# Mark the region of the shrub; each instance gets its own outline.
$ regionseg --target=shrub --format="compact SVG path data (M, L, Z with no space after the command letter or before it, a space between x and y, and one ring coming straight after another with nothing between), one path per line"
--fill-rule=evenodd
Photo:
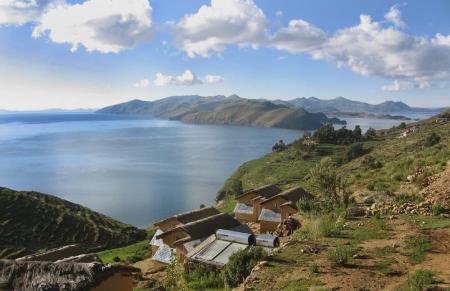
M190 290L198 290L219 289L224 289L224 283L223 276L220 272L213 270L209 269L203 265L199 264L194 264L196 265L191 266L191 271L188 273L184 273L183 277L186 283L186 287Z
M394 198L394 202L398 204L402 204L409 203L417 204L423 201L423 198L418 195L414 194L408 194L403 193L396 195Z
M368 139L374 139L376 137L376 133L375 129L371 128L369 128L366 133L365 136Z
M335 249L329 251L327 257L330 262L335 266L344 266L348 264L348 263L356 252L356 250L353 246L345 245L337 245Z
M440 136L438 135L434 132L432 132L426 137L425 142L425 146L430 147L434 145L439 143L440 141Z
M420 263L424 261L426 256L426 252L430 251L433 247L430 241L423 237L416 237L410 236L406 238L406 244L411 248L410 259L410 260L412 264L416 264Z
M347 149L344 155L344 159L348 162L352 160L365 154L366 153L361 143L357 143L350 145Z
M445 212L445 208L442 205L436 204L432 206L432 214L436 216L437 216Z
M319 273L319 268L316 262L313 262L313 263L310 268L310 272L313 274L315 274Z
M434 285L437 281L435 274L432 270L421 269L416 271L414 275L410 276L407 283L408 285L409 290L414 291L421 291L426 290Z
M320 234L325 237L333 237L339 235L342 230L343 226L343 221L340 219L338 219L333 215L326 214L321 216L319 227Z
M382 164L372 156L371 155L367 155L362 159L361 164L364 168L369 169L377 169L382 167Z
M255 265L267 255L265 250L260 247L250 247L249 249L241 250L233 254L230 258L229 262L223 271L224 273L225 282L231 287L235 287L242 283L247 276L248 276Z
M117 256L116 255L113 259L114 262L121 262L121 258Z

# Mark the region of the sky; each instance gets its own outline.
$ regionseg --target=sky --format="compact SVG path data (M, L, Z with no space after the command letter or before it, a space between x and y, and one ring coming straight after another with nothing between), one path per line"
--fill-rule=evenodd
M371 103L379 103L386 100L402 101L413 106L429 107L450 106L450 0L417 1L321 0L310 1L302 0L94 0L0 0L0 109L17 110L33 110L51 108L97 108L134 99L153 100L168 96L198 94L203 96L236 94L247 98L288 99L313 96L327 100L339 96Z

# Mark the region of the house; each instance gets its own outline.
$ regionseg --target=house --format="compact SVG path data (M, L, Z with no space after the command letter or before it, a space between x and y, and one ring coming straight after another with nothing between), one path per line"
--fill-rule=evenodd
M277 229L278 225L290 215L297 213L298 210L296 206L297 201L301 199L312 199L313 196L300 187L296 187L285 191L269 198L261 201L259 205L261 210L259 215L258 220L260 224L260 232L262 233L271 232Z
M237 229L251 232L249 228L243 225L237 220L228 214L222 213L215 215L185 224L181 225L163 233L156 237L158 239L162 239L163 243L171 248L175 248L176 252L180 259L184 259L184 257L188 252L194 248L210 235L215 233L219 229Z
M43 291L60 290L64 291L75 290L104 291L133 291L132 275L135 273L140 273L140 269L118 265L105 265L98 263L63 263L19 261L11 260L0 260L0 290L18 290L31 291L38 290Z
M202 263L217 268L222 268L228 263L231 256L238 251L246 249L251 246L255 245L267 248L273 248L279 246L279 240L277 237L268 235L256 236L252 234L243 232L220 229L206 239L194 249L187 253L186 257L188 262L193 262Z
M234 210L235 217L240 221L249 222L256 222L258 219L260 211L259 205L262 200L270 198L282 192L280 188L275 185L266 185L264 186L250 190L236 197L237 204Z
M168 218L155 223L154 226L161 230L161 231L165 232L180 225L189 223L198 220L211 216L216 215L220 213L216 208L212 207L208 207L206 208L202 208L178 214Z

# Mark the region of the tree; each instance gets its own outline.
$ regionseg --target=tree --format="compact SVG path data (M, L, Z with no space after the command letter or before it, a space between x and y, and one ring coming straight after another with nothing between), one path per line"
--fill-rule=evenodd
M369 128L366 133L365 135L367 139L374 139L376 137L376 133L375 129L371 128Z
M327 124L321 126L314 134L314 138L320 143L334 143L335 139L335 131L333 126L331 123L327 123Z
M361 139L362 135L362 131L360 126L358 125L356 125L353 131L353 135L356 141L362 140Z
M272 151L275 152L281 152L287 149L287 147L283 140L281 140L275 144L272 148Z
M429 147L439 143L440 141L440 136L434 132L432 132L426 137L425 142L425 146Z

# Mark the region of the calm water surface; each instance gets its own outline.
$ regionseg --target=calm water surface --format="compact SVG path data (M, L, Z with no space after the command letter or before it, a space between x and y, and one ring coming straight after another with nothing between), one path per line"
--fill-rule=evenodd
M301 136L303 132L290 130L241 127L188 125L177 122L133 117L83 113L18 113L14 114L0 114L0 185L19 190L34 190L55 195L73 202L81 204L125 222L140 226L145 226L175 213L195 208L201 204L212 205L217 191L229 175L244 162L261 156L271 151L272 146L279 138L289 142ZM371 126L377 129L391 127L402 121L353 118L347 118L348 128L352 128L359 123L364 131Z
M20 190L34 190L55 195L73 202L81 204L125 222L140 226L149 225L155 221L178 212L196 208L201 204L212 205L217 191L229 175L244 162L270 152L272 145L281 138L289 142L301 136L302 131L242 127L186 125L179 122L95 114L42 114L30 113L28 114L0 114L0 185Z

